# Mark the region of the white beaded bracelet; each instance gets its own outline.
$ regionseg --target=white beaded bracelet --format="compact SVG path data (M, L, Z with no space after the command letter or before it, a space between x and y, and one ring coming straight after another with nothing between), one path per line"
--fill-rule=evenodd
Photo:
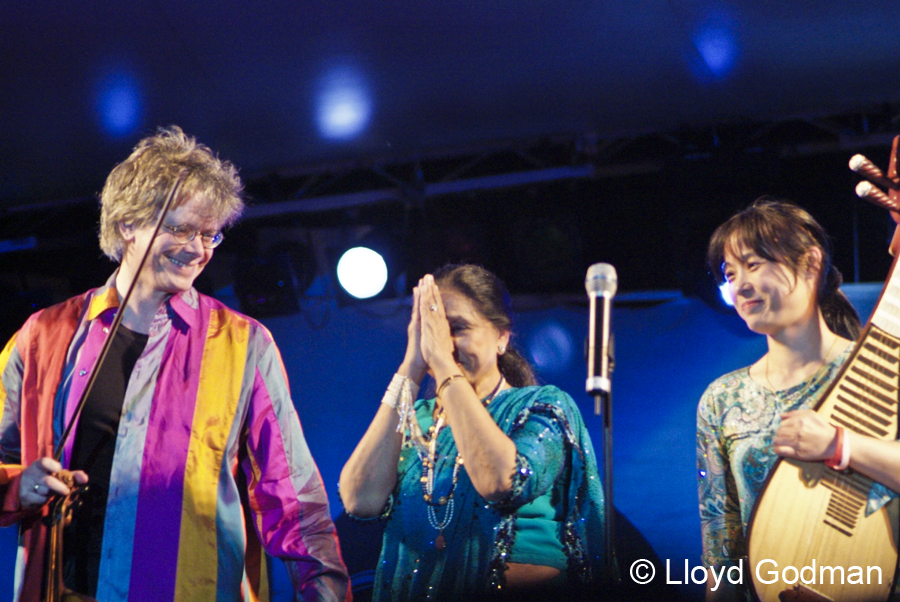
M403 387L405 382L409 381L409 385L413 399L417 395L419 388L417 384L407 377L395 373L381 401L381 402L396 410L398 405Z

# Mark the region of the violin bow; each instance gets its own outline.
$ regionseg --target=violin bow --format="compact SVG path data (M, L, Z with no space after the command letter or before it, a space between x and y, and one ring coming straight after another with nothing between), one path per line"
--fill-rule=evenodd
M168 195L157 220L152 237L124 296L121 300L108 334L104 342L98 357L92 369L89 379L72 416L55 449L53 458L59 463L67 441L81 413L99 373L99 369L102 365L114 339L139 276L149 256L153 243L158 235L164 220L185 179L189 173L185 168L179 174Z

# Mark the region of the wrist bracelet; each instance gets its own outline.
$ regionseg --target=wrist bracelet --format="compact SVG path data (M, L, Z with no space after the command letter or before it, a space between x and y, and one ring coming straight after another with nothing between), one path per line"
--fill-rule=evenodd
M381 401L381 402L396 410L398 405L404 384L408 381L411 392L413 398L418 394L419 386L409 378L395 373Z
M459 378L465 378L463 374L455 374L446 378L438 387L436 391L436 398L439 398L444 390L454 379Z
M845 470L849 467L850 459L850 438L846 433L843 439L842 457L840 463L836 468L836 469L841 471Z
M845 444L844 429L840 425L836 427L836 440L835 451L832 457L825 460L825 464L829 467L836 470L843 470L843 468L839 468L843 460Z

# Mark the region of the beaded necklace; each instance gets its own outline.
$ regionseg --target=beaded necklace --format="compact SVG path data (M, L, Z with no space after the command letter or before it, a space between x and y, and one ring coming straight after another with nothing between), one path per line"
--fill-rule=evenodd
M427 455L422 456L423 473L420 479L423 491L423 498L427 507L427 517L430 525L440 532L434 541L435 548L440 551L447 546L442 532L451 522L455 509L454 492L458 479L460 467L463 463L463 458L457 453L454 463L450 488L447 494L434 499L435 468L437 461L437 441L439 433L445 425L445 414L442 406L434 423L429 429L429 439L427 447ZM505 380L502 374L499 382L490 395L482 401L483 406L487 406L494 398L501 388ZM436 516L435 507L446 506L443 519L438 521Z

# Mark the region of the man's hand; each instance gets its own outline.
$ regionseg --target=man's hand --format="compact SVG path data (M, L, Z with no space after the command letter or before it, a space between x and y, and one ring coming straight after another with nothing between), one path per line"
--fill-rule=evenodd
M51 458L46 457L37 460L21 473L19 487L19 503L23 510L31 510L41 507L55 494L63 496L70 494L72 490L61 480L54 476L62 470L62 465ZM76 484L81 485L88 483L88 475L84 472L79 470L71 473Z

